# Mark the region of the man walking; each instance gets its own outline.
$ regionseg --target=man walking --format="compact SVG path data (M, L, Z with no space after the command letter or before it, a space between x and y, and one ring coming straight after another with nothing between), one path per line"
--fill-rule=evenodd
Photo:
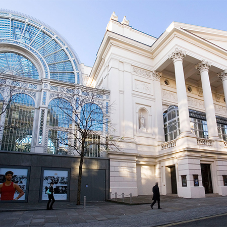
M158 209L162 209L160 206L160 195L159 191L158 182L156 182L155 186L153 188L153 196L152 200L154 200L152 204L150 205L151 207L151 209L153 209L153 205L157 202L155 201L158 201Z
M24 193L22 189L16 184L12 182L13 172L11 171L7 171L5 174L6 181L2 184L0 184L0 188L1 200L13 200L17 200L24 195ZM19 192L19 194L16 199L14 199L15 190Z
M54 183L53 182L51 183L50 184L48 196L48 200L49 198L47 205L47 210L53 210L53 205L55 201L54 196L54 191L53 187Z

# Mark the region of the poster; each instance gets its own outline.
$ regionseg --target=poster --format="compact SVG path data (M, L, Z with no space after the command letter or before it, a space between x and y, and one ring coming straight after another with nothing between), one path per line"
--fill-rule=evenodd
M20 188L24 191L24 195L17 201L24 201L26 198L28 192L27 192L28 174L28 169L18 168L0 168L0 183L3 183L5 180L5 173L8 171L12 171L14 174L12 180L12 181L20 186ZM16 191L14 195L14 199L20 194Z
M181 176L182 180L182 187L187 187L187 182L186 175L183 175Z
M53 185L54 191L54 196L55 200L67 200L68 198L68 171L54 170L44 170L43 175L43 179L42 196L42 200L48 200L48 196L46 193L47 190L52 182L55 184Z

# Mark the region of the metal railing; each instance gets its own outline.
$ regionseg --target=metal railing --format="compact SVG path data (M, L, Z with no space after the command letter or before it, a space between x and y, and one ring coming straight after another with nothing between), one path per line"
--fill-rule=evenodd
M110 192L110 200L114 201L125 202L125 198L129 198L129 203L132 204L132 193L131 193L128 195L123 193L121 194L117 194L117 192L114 193Z

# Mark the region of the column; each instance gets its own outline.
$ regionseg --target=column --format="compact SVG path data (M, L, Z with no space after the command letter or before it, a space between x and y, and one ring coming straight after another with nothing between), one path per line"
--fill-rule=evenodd
M160 79L162 75L160 72L153 71L152 73L153 77L154 88L155 102L155 110L156 108L155 118L156 126L155 124L157 139L158 142L164 142L164 128L163 116L162 103L162 99L161 90Z
M224 94L225 98L226 106L227 104L227 70L224 71L218 75L219 77L220 78L221 78L223 85Z
M204 101L206 114L207 124L208 128L208 132L209 138L214 139L218 139L218 133L216 120L215 111L214 107L213 100L210 83L208 71L209 71L210 64L208 62L204 61L202 61L202 62L196 65L196 67L199 71L201 76L202 85Z
M185 82L183 66L183 59L185 56L186 55L183 51L176 48L176 50L172 53L170 57L173 61L175 70L175 76L177 92L178 102L179 118L180 124L180 128L181 134L191 134L190 122L189 115L188 105L186 89Z
M10 86L6 86L5 88L4 86L4 89L3 100L4 98L2 110L3 112L1 113L0 120L0 147L1 149L3 135L4 131L5 120L7 111L7 105L11 104L10 103L10 99L12 98L12 88Z

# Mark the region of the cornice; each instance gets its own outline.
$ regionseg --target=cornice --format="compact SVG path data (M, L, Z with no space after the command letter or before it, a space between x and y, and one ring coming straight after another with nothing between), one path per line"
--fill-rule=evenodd
M152 58L152 56L150 52L150 46L147 45L131 39L127 37L110 31L106 31L104 37L97 54L97 58L96 59L90 75L93 79L97 77L96 75L97 73L97 68L100 63L100 58L104 58L104 53L106 52L107 54L106 48L108 48L110 42L111 42L111 45L114 45L132 52L132 47L134 52L147 57Z

